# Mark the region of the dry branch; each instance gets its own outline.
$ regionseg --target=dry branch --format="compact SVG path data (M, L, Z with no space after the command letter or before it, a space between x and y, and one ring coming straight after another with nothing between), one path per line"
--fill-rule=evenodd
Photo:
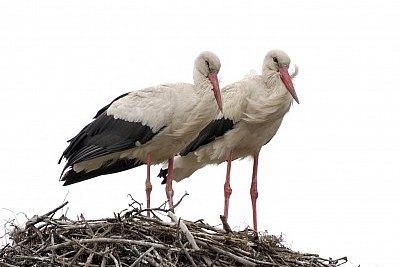
M92 220L85 219L82 215L78 221L71 220L62 215L56 220L54 215L67 204L65 203L42 216L35 216L27 222L24 228L15 227L8 235L13 242L0 249L0 266L10 267L23 266L72 266L76 267L109 266L127 267L142 266L246 266L333 267L341 265L347 261L346 257L334 260L321 258L316 254L295 252L284 246L281 238L271 235L261 235L257 238L252 230L248 229L238 232L233 231L228 234L223 230L206 224L201 220L194 222L182 220L173 214L159 208L150 212L167 215L172 219L173 223L143 216L143 210L137 208L117 214L112 218Z

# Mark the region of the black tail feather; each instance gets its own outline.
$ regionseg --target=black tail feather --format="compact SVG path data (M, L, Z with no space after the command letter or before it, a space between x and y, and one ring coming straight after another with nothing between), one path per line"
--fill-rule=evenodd
M68 170L61 179L61 181L64 181L64 186L70 185L76 183L90 179L98 176L110 174L119 172L134 168L143 165L144 163L135 159L121 159L109 164L104 164L101 168L88 172L82 171L77 173L72 169Z
M163 178L163 180L161 184L166 184L168 169L169 168L163 169L161 167L159 174L158 173L157 177L162 178Z

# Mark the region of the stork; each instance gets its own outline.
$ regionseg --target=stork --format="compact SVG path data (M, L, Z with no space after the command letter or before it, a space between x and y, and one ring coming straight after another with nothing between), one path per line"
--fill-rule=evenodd
M232 190L230 184L231 161L249 156L253 156L253 171L250 191L253 214L253 228L257 233L257 217L256 200L258 196L257 183L258 158L261 147L269 142L276 133L280 126L284 116L290 109L293 99L299 104L299 101L293 85L291 77L288 73L290 58L286 53L280 50L271 50L264 58L261 75L253 75L225 87L221 91L223 99L224 114L219 114L207 126L202 129L195 140L185 147L175 159L173 180L179 181L190 176L197 170L209 164L219 164L227 160L227 169L224 187L224 217L228 219L229 201ZM158 176L168 178L167 170L162 168ZM297 66L294 74L297 75Z
M58 163L65 157L66 163L60 178L66 186L102 175L124 171L147 163L147 176L145 184L148 210L150 206L150 194L152 187L150 180L150 165L168 161L170 179L167 180L166 193L170 209L173 210L173 192L172 185L173 157L197 136L199 130L209 123L222 109L222 103L217 74L221 65L219 59L214 53L207 51L201 53L195 60L193 73L194 85L186 83L163 84L124 94L116 98L109 104L98 111L93 121L84 127L76 136L69 140L69 144L63 153Z

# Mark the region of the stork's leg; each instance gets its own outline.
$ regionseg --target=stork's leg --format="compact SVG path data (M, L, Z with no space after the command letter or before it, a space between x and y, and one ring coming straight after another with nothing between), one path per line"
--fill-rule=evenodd
M224 186L224 195L225 199L224 208L224 216L227 222L228 218L229 202L229 201L232 191L230 184L230 175L232 156L233 150L230 150L230 151L227 157L227 165L226 180Z
M253 170L251 186L250 191L252 205L253 215L253 228L256 233L257 231L257 216L256 201L258 196L257 183L258 160L259 153L258 151L257 153L253 155Z
M166 193L169 206L169 209L173 212L174 212L173 203L173 198L174 192L172 186L173 168L173 157L168 159L168 168L166 186Z
M152 190L152 185L150 181L150 174L151 158L151 154L149 151L146 156L147 162L147 176L145 184L146 193L147 201L147 216L150 217L150 194Z

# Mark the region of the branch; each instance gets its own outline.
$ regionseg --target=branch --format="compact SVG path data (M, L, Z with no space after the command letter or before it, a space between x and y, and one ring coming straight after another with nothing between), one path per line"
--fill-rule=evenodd
M220 248L214 246L208 243L203 242L198 240L198 243L203 246L208 247L217 252L224 255L228 256L238 262L244 265L244 266L255 267L257 266L257 264L249 261L230 252L224 250Z
M132 265L130 265L130 267L134 267L140 263L143 257L144 257L154 249L154 246L153 246L149 248L146 252L139 256L137 260L135 262L134 261Z
M223 227L226 232L226 233L230 234L228 233L233 233L231 229L231 228L227 222L227 220L225 216L224 215L220 215L220 217Z
M188 229L186 225L180 220L179 220L177 216L170 211L168 213L168 217L170 217L173 222L177 223L180 228L185 235L188 241L191 245L193 249L197 250L201 250L200 249L197 245L192 234L191 233Z
M39 222L41 222L45 219L50 215L53 214L64 207L64 206L68 204L68 201L58 207L45 214L41 216L36 216L38 215L33 216L30 220L27 221L26 226L27 227L28 227L35 224Z

